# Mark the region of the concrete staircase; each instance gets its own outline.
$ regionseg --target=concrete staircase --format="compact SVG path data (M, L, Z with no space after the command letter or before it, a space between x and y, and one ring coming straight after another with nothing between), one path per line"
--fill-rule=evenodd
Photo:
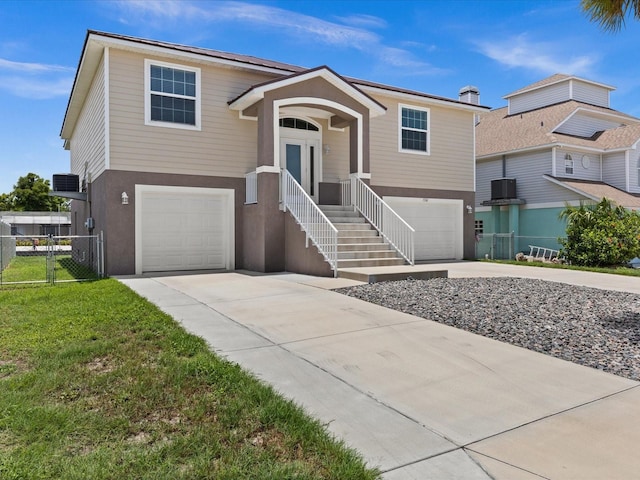
M379 234L359 213L355 212L353 207L347 206L325 205L317 205L338 230L338 269L343 268L384 266L393 266L404 265L405 261Z

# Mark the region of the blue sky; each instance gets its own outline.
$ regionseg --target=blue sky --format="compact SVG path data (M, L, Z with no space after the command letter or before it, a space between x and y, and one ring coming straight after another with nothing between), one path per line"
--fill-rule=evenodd
M555 73L573 74L618 87L611 95L612 107L640 117L640 64L639 59L640 23L629 20L624 30L615 34L603 32L581 12L578 0L548 1L467 0L429 1L342 0L286 1L127 0L100 1L78 0L56 1L0 0L0 181L0 193L10 192L17 179L31 171L51 180L52 174L69 171L69 153L63 149L59 133L87 29L92 29L252 55L308 67L327 65L341 74L457 99L461 86L474 85L480 89L482 104L496 108L505 105L504 95Z

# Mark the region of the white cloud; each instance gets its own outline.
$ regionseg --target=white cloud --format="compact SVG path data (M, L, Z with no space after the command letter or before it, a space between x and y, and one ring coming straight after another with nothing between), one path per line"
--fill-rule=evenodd
M549 74L557 73L580 74L590 73L591 67L596 63L596 58L586 55L576 56L563 52L561 46L546 42L531 42L525 34L510 38L499 41L477 43L481 53L509 68L523 68Z
M61 96L69 96L74 78L66 76L58 79L44 78L18 77L13 77L0 77L0 89L7 91L16 96L23 98L40 100L53 98Z
M348 16L336 17L336 19L342 23L353 26L373 28L387 28L387 21L381 18L369 15L363 14L357 14Z
M0 70L4 70L19 71L25 73L37 73L60 72L70 72L74 70L73 68L63 66L34 63L18 62L7 60L0 57Z
M35 99L46 99L69 95L73 79L74 68L56 65L14 61L0 58L0 74L4 73L0 78L0 89L22 98Z
M122 0L116 4L127 12L126 18L147 17L147 24L159 25L158 21L175 22L182 20L212 24L224 22L238 22L256 27L272 29L301 39L338 47L354 49L375 57L393 67L405 67L417 71L433 73L440 71L408 50L385 45L382 37L368 29L386 27L386 21L370 15L356 15L337 18L341 23L332 22L315 17L271 6L232 1L219 1L205 4L194 2L171 0Z

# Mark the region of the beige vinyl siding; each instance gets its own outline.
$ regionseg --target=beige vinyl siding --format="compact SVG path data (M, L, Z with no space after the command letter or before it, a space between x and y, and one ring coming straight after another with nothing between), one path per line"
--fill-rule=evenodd
M370 165L373 185L463 191L473 191L475 187L474 182L474 114L471 112L418 102L402 101L388 97L375 95L375 98L388 108L386 114L371 120L370 135ZM430 155L398 152L398 103L409 106L429 108Z
M605 155L603 157L603 169L602 167L603 182L626 191L625 157L625 152L617 152L617 153ZM632 163L630 162L630 168Z
M104 79L104 65L102 61L97 69L91 86L70 140L70 155L71 173L79 175L81 182L85 177L85 165L88 176L87 180L94 180L106 169L105 148L105 102Z
M323 181L335 183L349 178L349 127L345 128L344 131L328 130L328 120L322 120L322 143L329 146L330 150L328 154L323 154Z
M201 131L144 125L144 61L146 57L134 53L112 50L110 69L111 168L121 170L231 177L239 177L256 168L257 154L257 121L240 119L237 112L229 110L227 103L252 85L270 78L234 69L167 60L175 64L201 68ZM163 62L168 59L156 59Z
M491 181L502 178L502 158L495 158L495 159L483 161L477 163L476 178L476 193L475 198L477 207L481 206L481 202L491 200Z

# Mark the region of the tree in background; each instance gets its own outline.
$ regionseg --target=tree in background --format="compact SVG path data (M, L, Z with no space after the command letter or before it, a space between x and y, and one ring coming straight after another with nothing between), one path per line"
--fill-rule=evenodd
M640 214L630 211L620 206L615 206L609 199L603 198L598 204L575 207L568 206L561 212L560 217L567 220L567 238L559 241L563 245L562 254L573 264L587 266L615 266L624 264L636 256L640 255Z
M36 174L32 173L28 173L27 175L19 178L12 192L0 195L0 210L5 211L58 211L56 210L66 211L67 208L62 197L49 197L50 185L49 180L44 179Z
M640 20L640 0L581 0L581 6L583 11L589 15L591 21L597 22L606 31L616 32L620 30L625 23L625 18L631 13L636 20Z

